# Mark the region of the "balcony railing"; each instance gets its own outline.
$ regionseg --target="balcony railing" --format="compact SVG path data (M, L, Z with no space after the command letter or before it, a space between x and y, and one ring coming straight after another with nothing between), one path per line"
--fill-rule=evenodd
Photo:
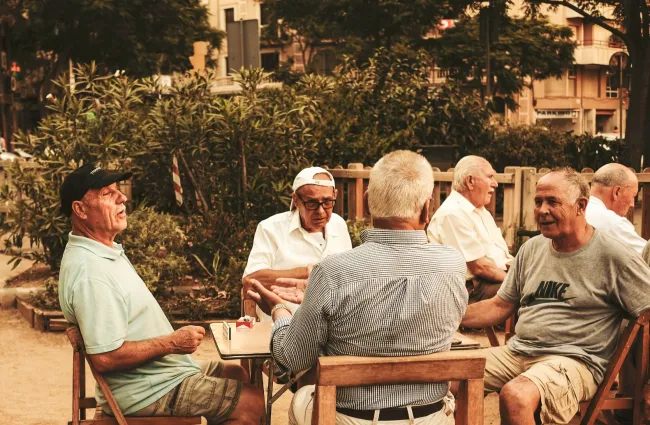
M606 47L627 50L626 46L624 43L612 40L577 40L576 43L578 46L591 47Z

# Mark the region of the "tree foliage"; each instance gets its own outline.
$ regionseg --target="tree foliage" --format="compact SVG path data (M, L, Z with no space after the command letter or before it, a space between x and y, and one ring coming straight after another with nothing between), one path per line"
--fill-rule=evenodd
M382 47L390 51L397 46L418 46L424 37L437 26L441 19L455 16L462 8L461 2L446 0L381 0L368 2L364 0L305 0L298 2L291 0L270 0L266 2L274 17L282 20L283 24L306 36L311 44L316 45L324 41L342 42L339 50L349 54L363 63L374 54L375 49Z
M67 69L69 59L76 63L89 63L94 60L99 67L107 71L124 70L130 75L140 77L177 71L182 72L192 68L188 58L193 54L193 42L206 40L212 48L219 48L224 36L222 32L209 26L207 9L196 0L11 0L2 13L2 20L8 23L8 41L11 58L30 74L29 78L40 83L45 82Z
M492 77L495 82L492 86L493 91L490 96L500 96L504 98L506 106L513 111L518 106L515 96L521 92L525 85L531 85L533 80L542 80L548 78L559 78L573 65L574 44L570 28L553 25L544 19L534 19L530 17L518 18L509 18L505 15L501 20L498 40L490 45L491 71ZM434 46L436 65L449 70L449 78L460 82L464 85L480 89L486 74L486 44L480 41L478 16L468 16L458 22L455 27L444 31L441 38L432 40Z

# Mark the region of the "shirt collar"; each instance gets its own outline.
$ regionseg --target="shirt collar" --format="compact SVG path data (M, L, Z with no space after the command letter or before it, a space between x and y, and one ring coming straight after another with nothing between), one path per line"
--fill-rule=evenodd
M371 229L362 230L360 237L363 243L372 242L388 245L424 244L428 243L426 232L423 230L393 230L373 228Z
M480 208L475 207L470 201L457 191L453 190L452 191L447 199L456 202L463 211L468 212L472 212L476 210L480 211L484 207Z
M302 228L300 216L299 212L296 207L291 213L291 218L289 228L290 233L297 230ZM334 236L338 236L339 234L338 230L337 230L336 226L331 225L331 217L325 227L325 237Z
M589 204L595 205L599 207L607 209L603 201L598 198L594 196L590 196L589 199Z
M99 242L83 236L75 235L70 231L68 239L68 246L77 246L86 249L99 256L105 258L112 260L116 260L123 253L123 249L121 245L113 242L114 247L111 248Z

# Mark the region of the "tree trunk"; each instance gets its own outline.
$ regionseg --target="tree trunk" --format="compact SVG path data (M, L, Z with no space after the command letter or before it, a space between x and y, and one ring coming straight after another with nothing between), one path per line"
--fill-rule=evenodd
M650 158L650 120L648 119L650 115L650 110L648 104L650 93L650 40L643 40L642 44L630 51L632 62L632 78L625 134L626 148L625 162L637 170L641 170L641 156L644 155L644 167L648 165Z

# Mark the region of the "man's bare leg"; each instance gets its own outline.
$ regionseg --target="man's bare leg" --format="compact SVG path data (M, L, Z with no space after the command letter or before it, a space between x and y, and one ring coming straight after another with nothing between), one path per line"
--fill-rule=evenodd
M249 384L244 384L240 396L239 400L235 409L226 420L222 422L223 424L242 425L259 425L263 423L265 416L265 403L263 390L255 387Z
M511 425L535 425L535 412L540 404L541 398L539 391L534 383L524 376L519 376L505 384L500 393L500 405L501 423Z

